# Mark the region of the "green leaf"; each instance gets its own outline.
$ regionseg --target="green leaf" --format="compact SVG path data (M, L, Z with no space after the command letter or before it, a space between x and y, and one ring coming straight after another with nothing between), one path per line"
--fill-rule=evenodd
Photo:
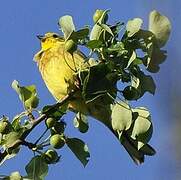
M141 43L139 48L141 48L145 54L145 57L143 59L143 63L147 68L147 70L153 73L155 73L159 71L159 65L165 61L166 57L166 51L160 50L159 46L158 48L158 43L153 32L144 30L140 30L137 34L136 37L137 37L139 42L143 42Z
M0 179L3 180L23 180L23 178L17 170L16 172L12 172L10 176L0 176ZM28 180L27 178L26 180Z
M154 73L158 72L160 68L159 65L164 62L167 56L166 55L166 51L161 50L154 44L149 44L151 45L146 47L148 48L147 50L148 54L145 58L146 60L144 64L147 66L147 70L153 73Z
M107 104L111 102L109 101L113 102L107 94L108 93L112 95L113 96L115 96L115 88L117 80L117 74L111 72L107 64L101 63L91 67L88 74L84 80L82 94L85 99L87 103L93 101L98 98L102 96L105 96L104 100L106 101L104 103L108 102L107 103Z
M129 60L126 68L128 68L131 64L136 58L137 56L135 51L134 50Z
M102 44L103 43L99 40L93 40L89 41L86 45L87 47L91 49L100 48Z
M38 107L39 102L39 98L35 95L33 95L28 99L26 100L24 104L26 109L32 109L33 107L33 109Z
M18 94L20 98L20 100L24 102L31 97L32 94L36 94L36 87L34 85L23 87L20 86L18 82L19 81L14 80L12 83L12 87Z
M79 131L83 133L87 132L89 127L87 119L87 116L83 115L83 114L79 112L75 115L77 116L74 118L74 125Z
M15 171L17 172L12 172L10 176L9 175L9 180L23 180L23 179L19 172Z
M18 82L19 81L14 80L12 83L12 87L18 94L20 99L24 104L26 109L36 108L38 106L39 100L37 96L36 89L35 85L25 86L20 86Z
M50 117L54 118L58 120L66 113L68 106L68 104L64 104L61 106L57 106L56 104L54 105L50 105L44 106L41 112L42 114L46 114L49 118Z
M83 39L88 37L89 33L89 28L86 27L86 28L81 29L77 31L76 32L77 38L79 39Z
M138 18L134 18L133 20L130 20L127 22L126 29L128 33L128 37L131 37L137 33L140 29L143 22L142 19Z
M18 81L14 80L12 83L12 88L16 91L19 96L20 100L22 100L22 99L20 91L20 87Z
M89 34L89 28L86 27L86 28L81 29L75 32L74 31L72 35L75 36L76 36L76 38L80 40L83 39L87 38Z
M5 136L4 143L5 147L8 148L12 146L15 142L16 141L19 139L22 133L23 132L15 132L13 131L9 133Z
M160 68L159 65L165 61L166 57L166 51L160 49L158 45L159 45L159 43L153 32L144 30L140 30L137 34L136 37L137 37L139 41L141 46L140 47L143 51L145 54L145 55L143 59L143 63L147 68L147 70L153 73L154 73L158 72Z
M128 54L128 50L126 48L125 50L124 43L120 41L119 40L116 44L112 44L107 50L109 52L117 52L118 53L117 57L124 55L127 55Z
M71 35L74 30L75 32L75 28L72 17L68 15L66 15L62 17L59 19L59 24L64 35L64 38L67 39L68 39L70 35Z
M147 92L148 92L154 95L156 88L156 86L152 77L148 75L145 75L142 71L138 71L138 74L137 72L136 77L134 76L133 75L132 80L131 82L133 87L134 87L138 90L140 95L138 96L141 97L142 97L146 91Z
M136 140L138 141L138 149L140 149L143 145L148 143L151 138L153 130L152 124L150 119L151 119L149 111L146 108L140 107L138 108L133 109L133 112L137 114L137 117L134 123L132 132L131 137Z
M131 77L131 86L132 86L139 90L140 91L139 87L140 83L140 82L139 78L133 75Z
M96 24L95 24L92 29L90 33L90 40L99 40L100 35L103 30L102 27Z
M28 115L24 112L22 113L21 113L17 115L14 117L12 122L12 126L14 130L14 131L18 131L24 128L21 126L21 119L26 116Z
M81 140L77 138L67 138L66 143L71 150L80 161L83 165L84 166L86 166L89 160L90 156L89 149L88 151L88 146Z
M145 93L143 92L148 92L154 95L155 93L156 86L152 77L148 75L143 74L145 73L140 73L139 76L140 81L140 85L142 93L143 94Z
M69 39L73 40L76 44L79 40L86 40L84 39L88 38L89 32L89 28L87 27L84 28L77 31L72 31L72 32L68 37L66 40L71 40Z
M108 12L110 12L110 10L108 9L106 10L104 10L102 14L102 15L97 22L97 23L101 24L105 23L107 19L106 19L108 16ZM106 18L106 16L107 16L107 17Z
M7 153L5 157L2 159L1 158L0 165L0 166L7 160L12 158L16 156L20 149L19 147L10 151L12 152L9 154Z
M25 178L29 178L35 180L44 180L45 178L48 173L48 167L47 162L46 164L43 158L44 157L39 156L36 156L32 158L30 162L26 165L25 169L27 173L27 177Z
M115 131L121 131L128 130L130 127L132 123L132 112L128 104L122 101L119 102L114 105L113 104L112 113L112 126Z
M12 126L10 122L9 123L9 118L5 116L3 116L0 120L0 134L4 134L2 135L7 134L12 131Z
M125 50L124 43L120 41L121 42L116 42L118 43L114 44L108 48L109 53L110 52L112 52L116 51L117 52Z
M90 40L102 40L106 41L105 36L109 36L107 35L110 34L113 36L114 36L114 35L111 29L108 25L102 23L101 17L98 22L98 23L95 24L92 29L90 33ZM105 32L109 32L106 35L105 34ZM104 37L102 37L103 35Z
M142 59L138 58L137 58L133 61L133 65L138 65L143 64L143 63Z
M159 47L163 47L166 43L168 40L170 34L171 28L171 24L169 20L166 16L161 15L160 13L155 10L151 12L149 18L149 30L155 34L158 44Z
M108 25L104 24L101 24L101 27L106 31L113 36L114 36L114 35L111 29Z

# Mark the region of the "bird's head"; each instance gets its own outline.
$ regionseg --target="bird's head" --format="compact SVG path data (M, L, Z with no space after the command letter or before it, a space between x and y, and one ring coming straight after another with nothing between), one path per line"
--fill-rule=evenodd
M40 40L41 44L42 50L46 50L52 47L57 43L64 42L64 40L60 35L56 33L49 32L44 35L37 35L37 38Z

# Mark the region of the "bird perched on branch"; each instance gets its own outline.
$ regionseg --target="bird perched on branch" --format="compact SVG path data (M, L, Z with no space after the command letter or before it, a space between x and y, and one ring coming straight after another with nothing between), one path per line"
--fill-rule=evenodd
M67 95L70 91L75 90L75 94L73 95L72 100L69 101L68 105L69 109L75 112L79 112L85 115L91 116L100 121L108 127L119 140L118 133L113 130L111 122L111 111L110 104L105 104L103 99L98 99L90 103L86 103L82 95L80 87L80 81L78 76L78 72L91 66L92 66L92 62L88 61L85 61L86 57L83 53L78 50L70 54L65 48L65 40L57 34L53 33L47 33L43 36L38 36L41 42L41 50L36 54L34 58L38 65L40 72L45 83L47 87L56 100L58 101ZM129 136L123 131L121 143L125 148L129 154L136 164L141 164L144 160L144 155L152 155L156 152L148 145L146 145L138 151L136 144L133 139L129 138Z

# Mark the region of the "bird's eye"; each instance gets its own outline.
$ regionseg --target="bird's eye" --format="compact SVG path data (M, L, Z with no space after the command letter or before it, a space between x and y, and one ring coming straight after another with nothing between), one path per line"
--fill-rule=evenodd
M58 35L54 34L53 33L53 38L58 38Z

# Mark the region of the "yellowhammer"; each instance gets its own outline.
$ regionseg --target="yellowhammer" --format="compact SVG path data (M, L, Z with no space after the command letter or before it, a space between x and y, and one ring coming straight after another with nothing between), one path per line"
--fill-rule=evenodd
M84 100L81 94L79 87L79 79L77 73L78 71L86 68L92 64L91 62L85 60L85 55L78 50L71 54L65 50L65 43L64 39L57 34L53 33L48 33L43 36L38 36L41 42L42 49L35 55L35 59L37 63L43 79L47 87L56 100L60 100L66 96L71 90L76 90L76 92L73 99L69 102L68 107L75 112L81 112L82 114L89 115L97 119L102 122L118 137L118 134L112 129L111 120L111 111L109 103L106 105L102 99L87 104ZM127 151L134 161L138 164L142 163L144 160L144 155L153 155L153 153L149 153L153 149L148 145L146 145L145 148L138 150L133 140L132 140L123 134L124 138L121 142Z

